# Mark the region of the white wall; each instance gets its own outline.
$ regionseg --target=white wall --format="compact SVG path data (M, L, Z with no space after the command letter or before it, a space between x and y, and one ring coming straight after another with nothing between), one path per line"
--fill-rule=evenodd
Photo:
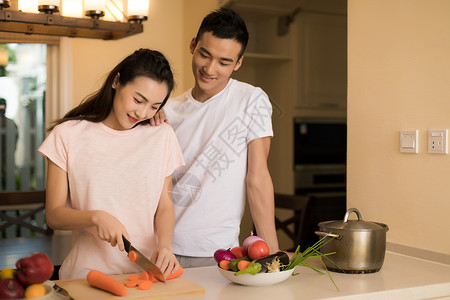
M450 155L427 154L427 129L450 129L450 0L348 0L348 207L358 207L364 219L386 223L390 229L387 235L389 242L450 254ZM419 129L419 154L403 154L399 152L399 130Z

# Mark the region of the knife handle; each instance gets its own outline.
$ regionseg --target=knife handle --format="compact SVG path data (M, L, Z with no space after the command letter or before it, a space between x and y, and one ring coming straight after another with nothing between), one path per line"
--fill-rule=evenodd
M125 250L128 253L130 250L131 243L122 235L122 239L124 244Z

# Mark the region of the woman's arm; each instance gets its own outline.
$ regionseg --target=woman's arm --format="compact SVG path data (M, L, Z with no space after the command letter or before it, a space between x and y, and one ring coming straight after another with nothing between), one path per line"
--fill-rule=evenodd
M248 166L246 178L247 194L252 218L256 228L257 234L267 242L270 248L270 253L274 253L279 251L279 246L275 227L274 202L274 193L272 180L268 169L267 162L270 146L270 137L265 137L250 141L248 149Z
M172 176L167 176L164 182L163 189L155 216L154 221L154 225L158 243L156 249L152 255L152 259L161 270L166 278L172 271L176 272L179 268L179 264L173 253L172 244L173 234L175 222L175 218L172 195Z
M66 207L66 201L69 193L67 173L50 160L48 160L47 180L46 189L46 222L50 228L60 230L69 230L78 229L96 226L99 238L108 242L114 247L118 244L121 251L125 250L124 249L122 238L122 234L129 238L128 233L122 224L118 219L106 212L98 210L81 211Z

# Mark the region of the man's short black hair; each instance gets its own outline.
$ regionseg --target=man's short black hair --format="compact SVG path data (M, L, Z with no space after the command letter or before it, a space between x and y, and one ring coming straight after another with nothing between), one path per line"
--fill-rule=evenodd
M196 38L197 44L203 33L207 32L211 32L216 37L224 39L233 39L240 43L242 47L238 57L239 60L244 53L248 43L249 36L245 22L238 13L231 9L225 8L221 8L208 14L203 20L198 31Z

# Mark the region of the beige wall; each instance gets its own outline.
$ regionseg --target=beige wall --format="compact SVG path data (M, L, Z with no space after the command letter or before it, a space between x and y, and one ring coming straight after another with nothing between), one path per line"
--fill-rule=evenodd
M217 9L217 1L211 0L150 0L150 13L149 20L144 23L144 32L133 36L113 41L109 41L86 39L75 39L71 40L73 55L73 102L76 106L84 97L99 88L108 72L124 58L138 48L149 48L161 51L167 58L172 66L177 84L172 95L177 95L193 85L191 66L191 57L189 51L189 42L196 33L198 27L203 17L212 10Z
M388 241L429 250L450 254L450 155L427 154L427 129L450 129L450 0L348 0L348 206L360 209L364 219L381 222L389 224ZM399 130L419 129L419 154L400 154L399 149Z
M210 0L185 0L184 11L183 31L182 50L182 56L184 68L183 73L183 78L184 88L179 91L180 93L185 91L186 89L191 88L194 84L194 79L192 74L191 59L191 54L189 50L189 46L191 41L193 37L195 37L198 29L204 16L210 12L218 8L218 1ZM178 95L175 92L174 95Z
M450 128L450 37L449 0L349 0L348 119L348 206L360 209L364 219L381 222L389 224L388 241L450 254L450 240L447 233L450 228L450 155L428 155L426 148L426 130ZM191 63L188 45L204 15L217 7L217 0L171 0L159 1L151 0L151 16L144 26L144 33L117 41L100 41L84 39L73 39L73 94L74 104L99 87L105 74L124 57L139 47L148 47L162 51L172 63L178 85L173 94L178 94L192 86ZM399 131L405 129L419 129L419 154L399 154Z

